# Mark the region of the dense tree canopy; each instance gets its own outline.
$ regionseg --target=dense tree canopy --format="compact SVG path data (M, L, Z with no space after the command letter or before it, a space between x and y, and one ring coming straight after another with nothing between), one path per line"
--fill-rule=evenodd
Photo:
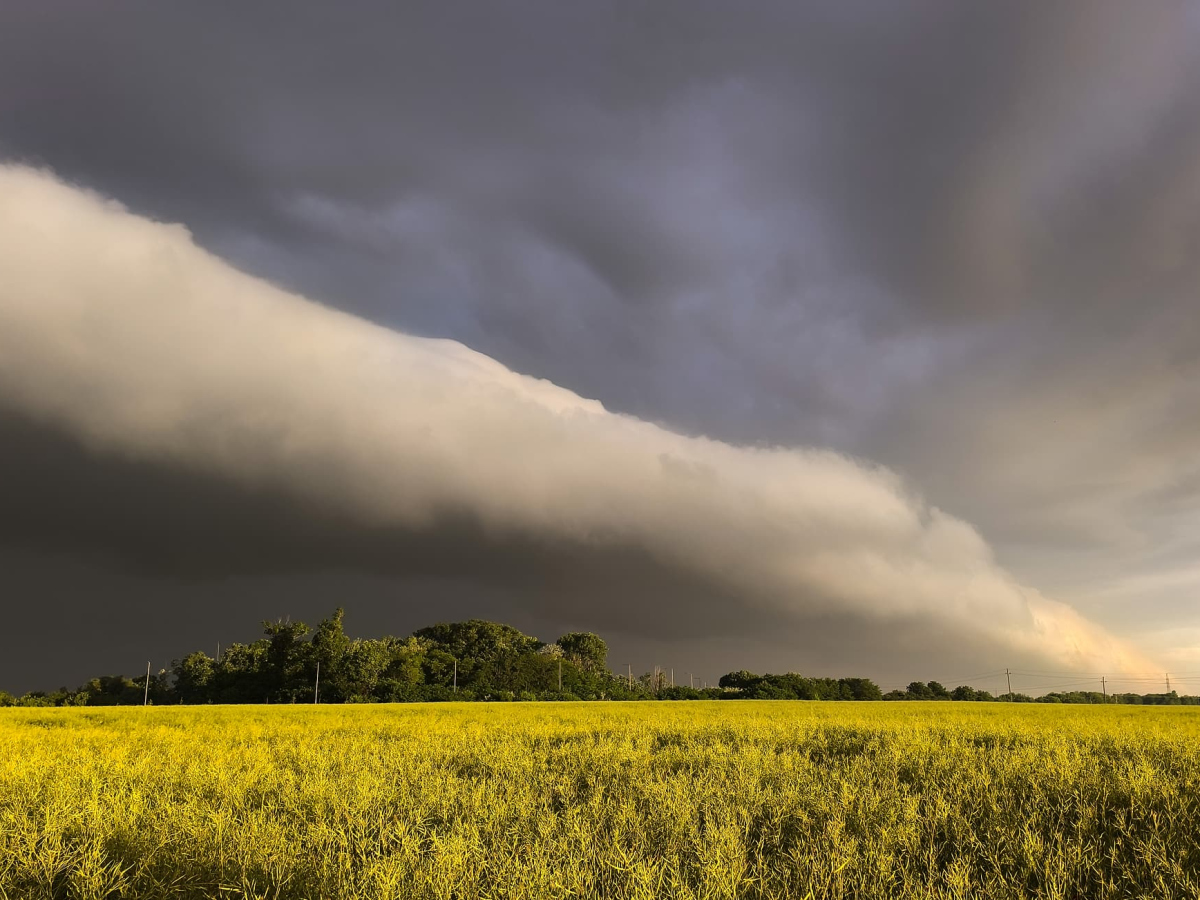
M723 676L719 683L721 687L737 692L739 696L750 699L848 700L882 700L882 693L877 685L868 679L860 678L809 678L794 673L758 676L743 670Z
M0 706L28 706L232 703L395 702L454 700L601 700L776 699L822 701L918 700L975 701L1007 700L1027 702L1035 699L1019 693L998 697L966 685L950 690L938 682L912 682L905 690L884 692L869 678L811 678L794 673L758 675L742 669L721 677L719 687L698 689L670 684L660 668L637 677L613 674L607 667L607 645L600 636L586 632L571 632L548 644L507 625L477 619L428 626L407 637L351 638L344 630L344 610L339 608L315 627L285 619L262 622L262 636L250 643L234 643L223 648L216 659L199 650L174 661L170 669L136 677L100 676L73 690L30 693L19 699L0 690ZM1200 698L1167 694L1106 696L1092 691L1046 694L1038 702L1182 704L1200 703Z

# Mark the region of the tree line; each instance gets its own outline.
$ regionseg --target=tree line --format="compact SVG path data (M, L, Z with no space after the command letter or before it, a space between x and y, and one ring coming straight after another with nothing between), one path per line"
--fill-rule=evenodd
M913 682L906 690L884 693L871 679L806 677L794 673L757 675L743 670L723 675L716 688L673 685L661 668L635 677L608 669L606 641L591 632L571 632L548 644L507 625L476 619L421 628L406 637L351 639L344 631L344 610L339 608L313 628L296 620L263 621L263 635L253 642L229 644L214 657L198 650L172 662L171 667L145 676L101 675L76 688L14 696L0 690L0 706L138 705L143 704L412 702L421 701L780 699L819 700L1034 700L1024 695L996 696L964 685L949 691L937 682ZM1109 702L1179 704L1200 702L1200 698L1171 695L1110 695ZM1037 697L1040 702L1098 702L1090 691Z
M1200 705L1200 696L1180 695L1176 692L1139 694L1135 693L1110 693L1102 691L1078 691L1050 692L1036 697L1016 692L994 695L987 691L968 686L959 686L951 690L936 681L911 683L903 690L892 690L882 696L884 700L928 700L1041 703L1154 705Z
M636 677L615 675L607 667L607 643L595 633L571 632L548 644L507 625L477 619L422 628L405 637L351 639L344 630L344 610L340 608L313 628L298 620L263 621L263 635L251 643L231 643L214 656L199 650L173 661L171 667L146 676L101 675L74 689L30 693L18 698L0 691L0 705L30 706L243 703L314 703L503 700L606 700L648 699L664 696L671 687L653 673ZM718 689L688 693L698 698L723 693Z

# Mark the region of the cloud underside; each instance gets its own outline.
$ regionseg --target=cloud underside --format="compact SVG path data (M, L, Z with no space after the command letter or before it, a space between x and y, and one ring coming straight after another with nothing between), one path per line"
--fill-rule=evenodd
M821 632L824 643L853 647L856 633L926 622L929 641L988 647L1000 658L1018 657L1081 671L1147 671L1150 662L1073 611L1019 584L995 562L987 545L968 524L926 503L889 469L820 449L741 446L682 434L606 408L546 381L520 375L457 342L410 337L310 301L240 272L195 245L184 227L156 223L29 167L4 166L0 174L0 389L14 445L66 434L115 473L147 472L185 492L206 486L194 506L219 522L238 503L252 502L264 540L205 543L222 528L202 526L194 543L155 544L152 503L142 520L104 536L104 517L88 499L89 482L46 477L50 518L29 514L19 531L29 540L58 533L138 566L204 572L215 564L297 571L320 565L357 567L390 575L445 574L519 587L527 602L545 607L606 604L612 621L639 615L643 634L687 630L752 637L839 623Z

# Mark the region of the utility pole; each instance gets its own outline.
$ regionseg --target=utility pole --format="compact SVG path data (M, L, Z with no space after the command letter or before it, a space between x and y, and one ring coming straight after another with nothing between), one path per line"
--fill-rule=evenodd
M558 692L562 694L562 662L561 657L558 661Z
M1008 687L1008 699L1011 703L1012 699L1011 676L1010 670L1006 668L1006 675Z
M1106 705L1107 700L1106 677L1102 676L1102 687L1103 701Z
M1166 683L1166 690L1168 694L1172 691L1170 682L1169 673L1165 673Z
M670 686L673 687L675 686L674 683L673 668L671 668L670 671Z
M150 679L150 673L151 665L148 660L147 666L145 687L144 696L144 706L148 705L148 694Z
M320 663L317 659L316 666L316 674L314 686L314 704L319 703L319 685Z
M457 661L456 657L453 661L453 692L456 693L457 691Z
M632 691L632 671L631 664L627 664L628 672L628 682L629 690Z
M693 674L689 672L689 687L694 690L694 681Z

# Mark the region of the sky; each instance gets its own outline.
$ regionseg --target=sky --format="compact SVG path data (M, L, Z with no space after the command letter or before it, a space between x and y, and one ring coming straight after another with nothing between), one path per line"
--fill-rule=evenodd
M661 666L712 681L731 668L875 677L886 688L925 678L1002 689L1005 667L1028 692L1099 679L1150 691L1161 673L1200 694L1200 23L1194 4L1060 3L447 3L44 3L16 0L0 8L0 461L0 686L13 692L69 684L253 637L262 618L318 620L340 604L352 634L405 633L428 624L480 615L549 639L572 629L602 633L615 669Z

